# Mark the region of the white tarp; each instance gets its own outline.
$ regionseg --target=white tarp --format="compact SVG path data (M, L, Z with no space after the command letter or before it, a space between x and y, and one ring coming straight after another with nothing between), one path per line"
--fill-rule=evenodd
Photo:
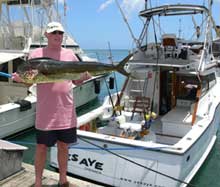
M3 64L4 63L23 56L26 54L22 52L0 52L0 64Z

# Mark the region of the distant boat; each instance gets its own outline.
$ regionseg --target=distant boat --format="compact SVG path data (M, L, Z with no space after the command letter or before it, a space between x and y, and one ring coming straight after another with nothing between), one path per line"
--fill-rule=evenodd
M190 182L204 162L211 150L216 140L216 135L219 127L220 99L219 95L220 85L220 78L217 72L219 53L214 55L212 49L213 41L212 34L213 19L211 19L211 0L207 6L191 4L173 4L147 8L138 14L146 20L136 49L125 68L132 74L125 82L122 91L106 98L102 106L98 108L99 114L99 121L95 115L92 119L91 112L84 116L85 123L79 123L78 138L78 143L69 148L68 172L78 176L112 186L123 187L181 187L190 186ZM192 30L192 38L185 40L181 36L177 38L174 18L191 18L192 15L197 16L202 16L202 22L200 32ZM159 42L151 43L146 43L151 22L156 27L156 22L159 18L161 22L172 17L174 33L164 33L158 38L157 28L153 31ZM51 151L50 165L58 169L56 157L58 147L54 146ZM172 28L163 27L164 30ZM86 120L89 115L91 120Z
M46 40L44 36L44 31L43 29L47 23L53 20L62 22L61 17L57 8L54 8L58 1L29 1L5 0L0 2L0 33L1 31L0 40L0 72L10 73L15 72L17 67L21 61L20 59L26 59L28 55L34 48L46 46ZM0 84L1 88L0 93L0 139L30 127L34 126L35 118L36 91L35 84L29 88L25 85L13 82L11 79L0 76ZM80 107L95 99L99 95L96 87L102 85L103 79L106 75L103 76L95 77L85 82L78 86L74 86L73 91L76 107ZM86 55L84 52L69 34L67 31L64 36L63 47L72 49L80 60L92 61L93 59Z

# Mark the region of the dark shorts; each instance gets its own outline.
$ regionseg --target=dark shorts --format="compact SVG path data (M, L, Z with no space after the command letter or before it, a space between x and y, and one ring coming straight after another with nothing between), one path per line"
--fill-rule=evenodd
M44 131L36 129L36 138L37 144L44 144L50 147L54 145L55 145L58 140L65 143L69 144L74 143L77 141L76 128L69 128L71 129L58 130Z

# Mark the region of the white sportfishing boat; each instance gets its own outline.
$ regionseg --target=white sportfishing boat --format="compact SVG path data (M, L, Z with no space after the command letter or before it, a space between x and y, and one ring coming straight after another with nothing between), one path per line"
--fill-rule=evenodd
M36 99L35 84L29 88L25 85L13 82L10 78L4 77L4 73L11 73L15 72L17 67L22 59L26 59L30 51L38 47L42 47L46 45L46 41L44 35L44 29L46 24L51 21L58 21L62 22L61 17L59 14L58 5L58 1L52 0L43 1L39 0L32 1L30 0L1 0L0 3L0 61L0 70L1 74L0 79L0 84L1 88L0 93L0 138L3 138L33 126L35 121L35 107ZM73 90L74 98L75 96L76 107L82 106L95 99L98 95L100 89L99 87L103 80L103 76L95 77L78 86L74 86ZM63 46L72 49L77 55L80 60L85 61L94 60L86 55L72 37L71 37L67 31L64 36Z
M216 140L216 135L220 121L219 115L220 111L220 98L218 92L220 88L220 78L216 73L219 54L212 51L213 42L212 35L214 24L211 14L211 1L206 5L182 4L163 5L144 9L139 15L146 20L140 38L137 42L137 47L125 68L132 74L127 79L121 92L106 98L102 107L98 108L96 114L99 113L99 120L90 116L91 112L84 116L84 124L79 118L78 143L70 147L69 152L68 169L69 173L111 186L124 187L143 187L147 186L158 187L174 187L193 186L190 182L209 154ZM189 40L184 39L173 34L166 33L161 36L161 41L147 44L145 38L152 22L156 26L156 19L168 19L172 17L173 25L175 16L179 19L187 18L191 20L193 16L196 21L198 16L202 16L202 23ZM56 157L57 151L56 145L51 151L50 165L58 169ZM155 28L154 33L156 37L158 28ZM91 118L86 121L88 115Z

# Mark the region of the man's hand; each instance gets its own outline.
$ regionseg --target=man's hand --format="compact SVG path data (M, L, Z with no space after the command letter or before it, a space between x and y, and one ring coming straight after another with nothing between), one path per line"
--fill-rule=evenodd
M12 73L12 80L19 83L22 83L23 81L19 75L19 73L18 75L15 71L15 73Z
M81 78L79 79L84 81L92 78L91 74L87 71L83 73L82 73L80 77Z
M74 83L72 84L78 85L82 84L84 81L92 78L91 74L87 71L83 73L81 73L80 78L81 79L71 81Z

